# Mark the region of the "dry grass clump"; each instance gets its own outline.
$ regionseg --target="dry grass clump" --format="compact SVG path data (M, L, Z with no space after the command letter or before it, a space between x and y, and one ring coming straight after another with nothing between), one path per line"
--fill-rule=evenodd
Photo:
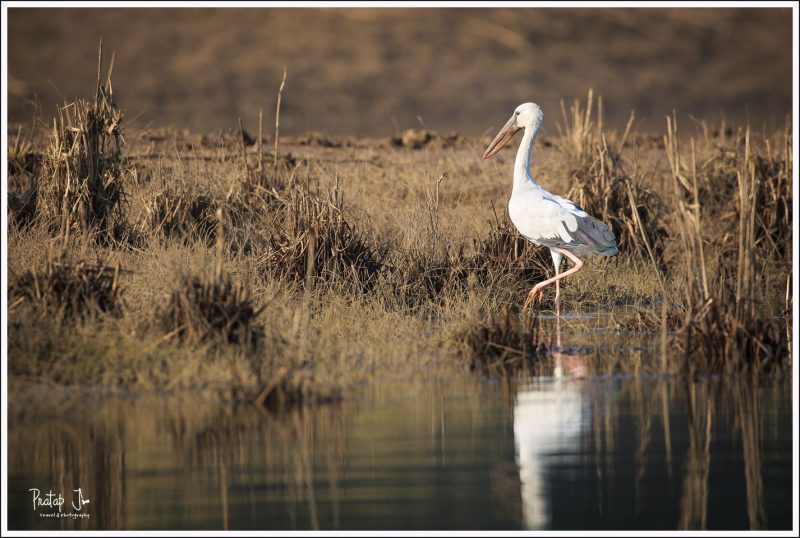
M91 230L107 234L117 222L124 220L122 205L125 200L123 185L124 165L122 155L123 140L121 126L124 115L114 102L111 81L112 61L105 84L100 83L100 65L98 65L98 83L94 101L78 100L59 109L58 117L54 119L52 137L43 157L41 172L38 179L36 209L39 217L52 226L62 237L75 230L82 233Z
M779 368L788 353L786 334L781 324L771 319L742 317L729 309L729 305L719 303L711 299L699 305L693 305L693 310L686 312L686 318L680 320L673 343L684 368L689 372L701 371L719 372L749 370L760 373Z
M120 313L119 296L119 265L113 267L81 261L72 262L64 251L55 255L51 249L43 267L34 267L12 279L9 289L12 310L26 302L39 311L61 318L72 318L97 315L103 313L116 315Z
M180 274L177 278L166 305L158 314L163 329L170 335L176 335L185 340L194 341L219 341L233 344L256 345L261 334L261 329L255 321L261 311L255 307L248 288L226 273L216 272L212 277Z
M592 92L590 89L584 109L576 99L571 109L571 118L567 117L562 105L565 126L558 141L557 146L570 162L569 174L572 179L572 185L567 196L590 214L608 224L615 233L621 252L637 252L642 260L648 259L650 250L658 259L663 249L663 242L667 234L662 221L664 210L660 196L653 190L645 186L642 180L627 173L621 156L622 150L626 143L634 118L632 114L624 132L614 146L609 146L607 134L603 131L602 114L602 97L597 101L597 126L592 119Z
M418 247L413 247L400 253L397 260L390 269L387 279L391 293L404 306L412 308L439 301L454 293L459 293L465 291L471 270L463 245L456 248L444 247L440 250L433 251Z
M767 302L763 278L756 277L767 267L769 260L762 257L756 245L758 206L765 184L758 178L757 163L751 156L749 128L745 135L743 156L736 171L735 207L738 223L734 233L706 237L693 151L690 166L682 162L674 119L668 118L668 129L665 139L678 206L673 226L677 233L682 263L685 268L685 318L679 323L673 339L674 348L688 370L752 370L759 372L778 367L787 356L788 345L787 336L780 322L760 312L760 306ZM709 260L729 251L735 258L727 269L724 262L717 278L709 277Z
M181 184L175 187L166 187L151 194L145 200L135 229L142 234L152 234L161 238L182 238L188 245L199 240L210 246L214 244L219 222L218 211L224 212L226 221L230 224L227 239L230 253L253 250L253 242L262 242L253 230L265 227L265 222L275 218L269 215L275 209L276 200L264 190L260 192L266 196L266 200L258 193L251 193L243 189L231 189L224 198L206 187Z
M293 185L295 177L295 170L301 162L290 153L283 154L279 153L280 104L287 73L284 71L284 78L279 90L277 102L274 142L274 148L271 154L265 155L263 144L267 140L263 132L263 110L259 110L259 122L258 135L255 139L247 133L242 126L241 117L239 121L239 131L238 144L244 175L242 183L243 190L249 195L257 195L271 207L281 200L280 193ZM255 163L251 165L246 147L255 145Z
M536 328L537 318L532 319L520 315L520 312L504 306L499 313L484 315L462 332L459 339L471 361L471 367L488 374L506 377L521 374L533 374L536 370L536 363L548 350L540 340Z
M284 203L282 220L269 239L266 251L261 260L261 264L270 274L294 282L306 281L317 281L358 291L367 292L373 287L383 266L386 251L375 246L366 233L362 230L345 204L340 190L336 186L327 192L312 192L306 187L298 187L289 192Z
M556 125L560 137L555 140L556 147L567 157L573 170L587 169L593 164L595 153L595 146L602 133L602 97L597 101L598 121L595 133L592 117L594 108L593 103L593 90L589 89L585 107L581 106L580 102L577 98L570 108L570 115L568 116L562 99L561 105L563 125Z
M139 226L144 230L155 232L165 237L182 237L186 239L200 238L207 241L213 241L217 223L216 211L220 207L220 203L209 194L193 189L185 189L181 191L168 188L156 193L153 197L146 201Z
M455 241L442 232L440 223L439 188L446 175L441 175L436 182L435 190L425 187L426 207L413 219L418 226L409 237L411 245L395 247L386 276L390 297L396 301L401 307L415 309L425 305L435 306L453 294L459 294L465 291L470 272L469 262L464 241Z

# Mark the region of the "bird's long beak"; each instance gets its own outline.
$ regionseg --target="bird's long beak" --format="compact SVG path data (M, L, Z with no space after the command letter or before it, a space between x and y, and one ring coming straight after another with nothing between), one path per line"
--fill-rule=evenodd
M516 126L516 119L513 115L506 123L487 148L482 158L484 159L488 159L497 153L514 135L518 129Z

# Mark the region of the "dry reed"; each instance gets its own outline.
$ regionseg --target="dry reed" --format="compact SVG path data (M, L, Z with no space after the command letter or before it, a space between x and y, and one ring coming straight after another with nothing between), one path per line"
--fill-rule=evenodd
M681 157L675 116L667 119L666 148L669 160L677 206L673 224L686 280L684 284L684 318L678 325L673 341L685 368L689 370L732 370L751 369L758 372L778 367L786 355L788 344L780 323L761 314L759 306L766 301L762 279L756 277L766 264L756 247L756 228L757 202L763 184L757 180L756 163L752 156L749 128L745 134L743 153L737 158L735 204L738 222L735 234L709 236L699 197L695 144L691 142L690 164L685 164ZM724 252L732 252L736 259L730 264L721 263L718 275L709 275L709 257Z
M632 113L623 133L615 145L610 146L608 141L609 135L603 129L602 96L597 101L597 124L592 120L593 104L593 95L590 89L585 107L576 99L568 118L562 102L564 127L558 126L562 137L556 141L556 146L567 157L572 184L567 196L590 214L608 224L615 233L621 252L636 252L642 260L647 260L649 249L659 258L666 234L662 221L664 206L658 194L646 186L638 174L628 174L621 155L628 139L634 118Z
M101 44L98 62L97 88L94 100L90 102L80 99L59 109L57 118L53 120L52 137L44 155L37 186L36 212L48 224L62 237L68 237L72 231L85 232L94 231L104 234L113 233L114 226L124 220L123 209L125 194L123 187L124 163L122 153L123 139L121 127L124 115L114 102L111 75L113 68L113 57L104 83L101 82L102 50Z

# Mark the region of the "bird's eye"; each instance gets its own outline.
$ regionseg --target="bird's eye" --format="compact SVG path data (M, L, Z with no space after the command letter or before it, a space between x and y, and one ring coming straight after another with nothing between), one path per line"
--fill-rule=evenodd
M520 112L519 111L515 111L515 116L519 116Z

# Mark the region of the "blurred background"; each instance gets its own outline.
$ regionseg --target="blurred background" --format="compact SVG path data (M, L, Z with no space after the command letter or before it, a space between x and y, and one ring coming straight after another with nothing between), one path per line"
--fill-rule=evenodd
M126 111L129 125L158 127L169 126L207 132L236 128L239 116L250 131L257 127L259 106L264 108L266 126L272 124L276 97L284 65L289 69L281 117L282 134L299 134L312 131L382 137L404 128L424 126L442 132L457 130L471 136L495 130L521 101L536 101L546 110L545 130L555 131L555 121L561 121L560 99L584 98L589 87L605 97L606 123L621 127L634 108L642 129L664 130L664 116L674 108L681 114L751 122L758 128L780 127L791 110L792 15L790 9L149 9L8 9L9 121L30 121L36 101L47 118L60 101L93 94L98 42L102 35L106 58L115 50L114 87L116 99Z

